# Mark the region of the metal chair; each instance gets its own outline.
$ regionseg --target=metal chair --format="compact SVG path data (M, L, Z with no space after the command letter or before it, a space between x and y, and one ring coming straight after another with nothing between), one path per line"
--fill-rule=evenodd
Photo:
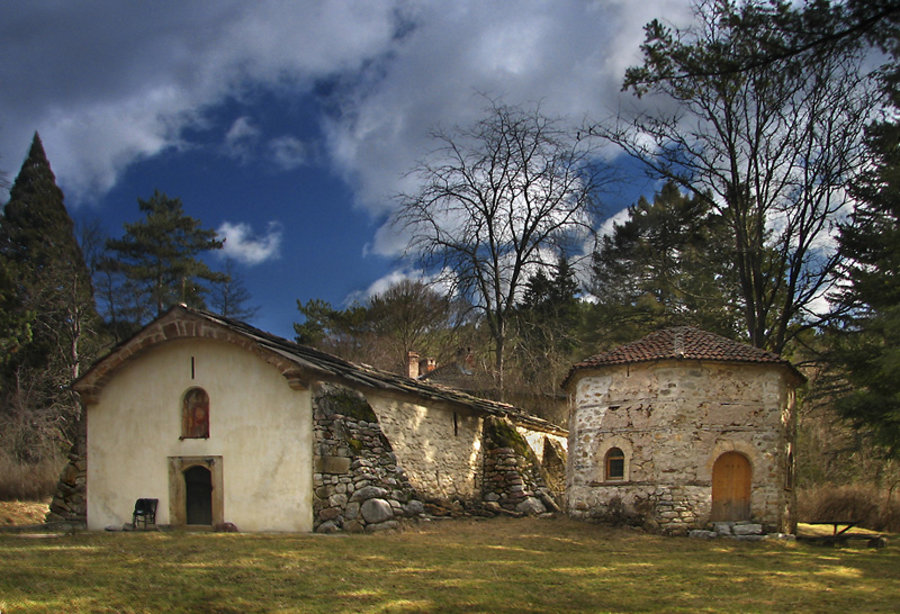
M145 529L150 525L156 525L156 513L158 505L158 499L152 498L138 498L134 506L132 527L137 528L140 521Z

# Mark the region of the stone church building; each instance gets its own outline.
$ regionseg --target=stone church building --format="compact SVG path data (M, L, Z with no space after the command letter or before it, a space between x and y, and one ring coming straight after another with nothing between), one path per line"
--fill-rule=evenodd
M769 352L690 327L676 327L655 332L639 340L575 364L563 384L570 396L567 492L569 513L575 517L645 522L666 533L681 534L719 522L750 522L761 525L764 531L793 532L796 524L793 484L795 423L795 389L805 378L786 361Z
M233 524L244 531L378 531L441 506L535 514L564 507L575 518L639 522L667 533L680 534L720 521L759 524L767 531L792 532L796 525L793 480L795 389L805 378L777 355L689 327L669 328L574 365L563 384L569 398L568 430L505 403L487 400L425 378L384 372L287 341L237 321L176 306L114 349L76 382L86 415L86 437L64 472L48 519L82 521L93 530L128 525L137 498L157 499L157 524L182 528Z
M395 527L402 518L419 516L430 502L465 504L488 503L496 509L539 513L556 504L547 483L564 484L566 430L507 404L477 398L466 393L349 362L266 333L242 323L185 307L174 307L101 359L75 383L86 413L86 445L64 474L62 493L51 506L51 513L68 520L85 514L82 492L86 480L86 524L90 530L127 525L139 497L158 500L156 524L175 526L215 526L230 523L245 531L371 531ZM558 467L555 481L543 467Z

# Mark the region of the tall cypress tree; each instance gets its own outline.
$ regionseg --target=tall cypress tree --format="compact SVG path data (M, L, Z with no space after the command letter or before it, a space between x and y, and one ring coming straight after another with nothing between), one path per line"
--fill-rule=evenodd
M80 411L77 401L67 386L77 377L92 351L89 347L96 318L90 275L74 234L74 225L65 208L63 193L57 185L39 135L35 133L29 153L13 185L0 222L0 263L6 270L15 311L9 315L17 323L28 322L31 334L30 339L18 344L3 373L4 409L8 412L28 413L33 426L42 432L42 437L70 439Z

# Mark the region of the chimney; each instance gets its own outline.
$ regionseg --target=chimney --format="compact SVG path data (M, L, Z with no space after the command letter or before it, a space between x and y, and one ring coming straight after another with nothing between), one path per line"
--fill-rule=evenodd
M429 373L436 369L436 359L432 358L426 358L421 360L419 364L420 372Z
M419 354L413 351L408 351L407 358L407 376L412 379L418 379L419 375L419 361L420 357Z

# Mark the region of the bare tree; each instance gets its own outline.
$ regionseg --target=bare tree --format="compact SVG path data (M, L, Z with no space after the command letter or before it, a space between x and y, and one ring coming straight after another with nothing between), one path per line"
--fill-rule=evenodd
M725 220L734 238L729 257L736 271L746 332L752 344L780 353L793 335L816 324L821 315L816 308L833 284L837 255L829 243L848 202L844 187L866 162L861 140L878 96L863 69L865 48L848 44L813 57L801 54L758 66L741 61L789 44L773 15L795 10L789 4L734 3L713 0L701 2L696 9L697 27L684 31L673 30L656 21L647 25L643 66L631 68L626 73L625 87L660 103L656 110L591 128L592 132L614 142L643 163L653 175L672 180L710 203ZM720 69L741 64L742 70Z
M433 133L439 147L412 172L422 185L416 193L401 195L394 224L410 235L405 255L429 271L443 274L470 303L482 310L493 341L495 377L501 395L503 388L504 354L510 318L526 278L538 268L555 263L557 256L575 241L583 241L594 228L598 192L607 177L587 146L574 140L557 119L546 117L537 106L527 109L491 102L484 117L471 127Z
M455 338L454 334L463 321L461 310L451 299L423 281L404 279L394 284L382 293L373 296L369 302L368 317L372 322L372 331L379 344L386 346L390 368L401 372L406 369L408 353L412 351L434 358L449 351L444 346Z

